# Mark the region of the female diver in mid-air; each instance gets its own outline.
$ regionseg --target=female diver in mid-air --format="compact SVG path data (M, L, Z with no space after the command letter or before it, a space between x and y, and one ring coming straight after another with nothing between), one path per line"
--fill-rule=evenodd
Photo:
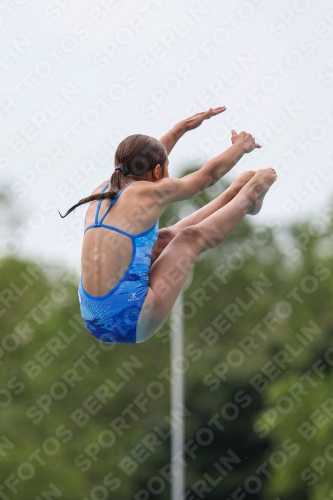
M201 169L182 178L168 178L168 154L185 132L197 128L203 121L223 112L227 108L219 107L193 116L177 124L158 141L152 137L138 134L127 137L119 145L115 153L115 168L110 181L105 181L93 191L92 195L81 200L66 212L65 217L79 205L90 202L86 215L82 254L82 274L79 286L79 297L82 316L87 328L95 338L104 343L140 343L151 337L166 320L185 282L190 269L196 258L202 251L216 246L223 242L245 215L258 213L266 193L276 179L276 171L270 168L245 172L238 177L225 192L204 207L170 227L158 230L158 220L168 204L190 198L217 182L246 154L260 147L252 136L244 131L239 134L232 130L232 146L223 153L208 161Z

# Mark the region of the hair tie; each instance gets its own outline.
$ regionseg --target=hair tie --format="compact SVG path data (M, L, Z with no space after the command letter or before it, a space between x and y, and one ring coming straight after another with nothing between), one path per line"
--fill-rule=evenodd
M123 173L121 174L124 174L124 171L122 166L118 166L114 168L116 169L114 170L119 170Z

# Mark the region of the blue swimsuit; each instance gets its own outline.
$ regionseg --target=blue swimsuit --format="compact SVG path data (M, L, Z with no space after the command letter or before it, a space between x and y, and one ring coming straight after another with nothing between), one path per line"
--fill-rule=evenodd
M101 199L97 206L94 224L86 228L85 232L91 228L102 227L115 231L130 238L132 242L133 251L131 261L125 274L113 289L105 295L96 297L89 294L84 290L81 276L78 292L82 317L87 328L96 339L106 344L125 343L136 343L136 329L139 316L142 306L148 291L149 276L152 248L158 238L158 219L151 229L137 235L132 235L114 227L103 224L104 219L123 191L132 183L125 186L112 201L104 216L98 221ZM106 190L109 184L102 189L102 193Z

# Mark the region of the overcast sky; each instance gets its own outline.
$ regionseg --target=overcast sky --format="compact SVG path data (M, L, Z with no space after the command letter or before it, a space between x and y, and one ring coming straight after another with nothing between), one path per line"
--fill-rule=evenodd
M243 170L274 166L278 173L278 181L273 187L257 220L268 224L277 219L287 220L320 212L331 201L333 170L332 133L333 129L333 9L331 0L238 0L231 2L216 0L52 0L13 0L1 2L0 19L1 36L0 63L1 88L0 103L1 142L0 151L0 179L21 211L22 223L12 238L3 240L2 253L12 249L39 259L79 266L84 209L62 221L55 210L64 211L111 175L115 148L122 138L134 133L143 133L159 138L177 121L210 107L227 105L227 111L186 135L170 154L170 175L177 176L184 167L201 165L230 146L230 129L251 132L264 147L243 158L227 177L230 182Z

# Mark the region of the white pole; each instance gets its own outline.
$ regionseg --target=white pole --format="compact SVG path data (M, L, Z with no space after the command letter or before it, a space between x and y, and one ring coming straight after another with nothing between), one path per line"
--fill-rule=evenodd
M184 417L183 413L184 403L184 388L183 361L184 357L183 346L183 320L182 316L183 304L183 290L175 302L171 315L171 342L170 351L171 379L174 383L171 383L171 496L172 500L181 500L184 494L185 486L183 460L184 450L183 452L184 438Z

